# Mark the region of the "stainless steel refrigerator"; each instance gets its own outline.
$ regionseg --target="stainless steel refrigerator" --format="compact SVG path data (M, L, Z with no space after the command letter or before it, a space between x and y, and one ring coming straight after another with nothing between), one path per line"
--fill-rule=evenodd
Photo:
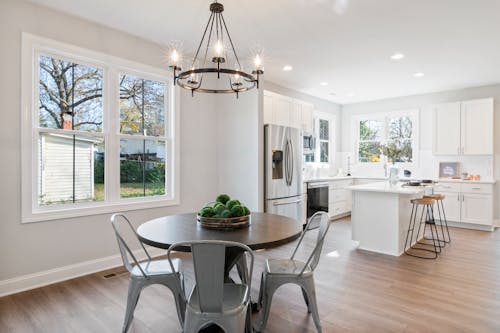
M264 136L265 134L265 145L264 154L265 170L264 174L265 182L265 212L291 217L303 222L303 209L304 205L303 194L302 169L302 137L299 129L275 125L265 125Z

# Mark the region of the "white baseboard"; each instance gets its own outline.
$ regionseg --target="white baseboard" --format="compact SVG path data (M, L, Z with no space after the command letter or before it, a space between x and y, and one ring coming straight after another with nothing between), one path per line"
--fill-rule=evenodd
M110 256L61 267L0 281L0 297L48 285L82 276L94 273L122 265L122 257L118 254ZM147 248L151 256L158 256L166 254L166 250L154 248ZM145 259L144 251L138 250L133 252L139 260Z

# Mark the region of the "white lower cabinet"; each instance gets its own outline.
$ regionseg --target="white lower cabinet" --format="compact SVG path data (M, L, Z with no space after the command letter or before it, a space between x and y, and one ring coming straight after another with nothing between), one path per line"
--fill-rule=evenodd
M352 205L351 191L344 188L353 184L353 180L349 179L350 180L337 180L329 182L329 204L328 213L331 219L332 218L346 215L350 213Z
M493 184L473 184L469 183L457 184L449 184L443 183L435 188L435 192L445 195L444 203L444 208L447 220L454 222L474 224L491 227L493 226Z

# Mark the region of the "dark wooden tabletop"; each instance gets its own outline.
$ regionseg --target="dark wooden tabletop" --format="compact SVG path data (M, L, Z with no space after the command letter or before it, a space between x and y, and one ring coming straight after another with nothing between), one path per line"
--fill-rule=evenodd
M168 249L170 245L177 242L193 240L219 240L232 241L242 243L248 246L253 250L270 248L285 244L294 240L299 237L302 231L302 223L294 219L287 217L273 214L252 212L250 219L250 227L226 231L206 229L199 225L196 218L196 213L182 214L162 217L148 221L139 226L137 230L140 240L144 243L159 248Z

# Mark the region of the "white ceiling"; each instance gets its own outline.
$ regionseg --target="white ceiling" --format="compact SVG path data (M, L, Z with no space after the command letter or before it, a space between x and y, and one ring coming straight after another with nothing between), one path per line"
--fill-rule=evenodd
M249 59L252 52L263 48L265 63L265 79L281 85L342 104L500 83L500 0L231 0L223 0L226 21L240 56ZM196 48L209 15L209 0L31 0L156 42L168 47L174 41L181 41L183 50L192 52ZM389 57L396 52L402 52L406 57L398 62ZM282 68L286 64L293 65L293 72L283 72ZM412 75L418 71L426 75L418 79ZM320 86L320 82L328 82L327 86Z

